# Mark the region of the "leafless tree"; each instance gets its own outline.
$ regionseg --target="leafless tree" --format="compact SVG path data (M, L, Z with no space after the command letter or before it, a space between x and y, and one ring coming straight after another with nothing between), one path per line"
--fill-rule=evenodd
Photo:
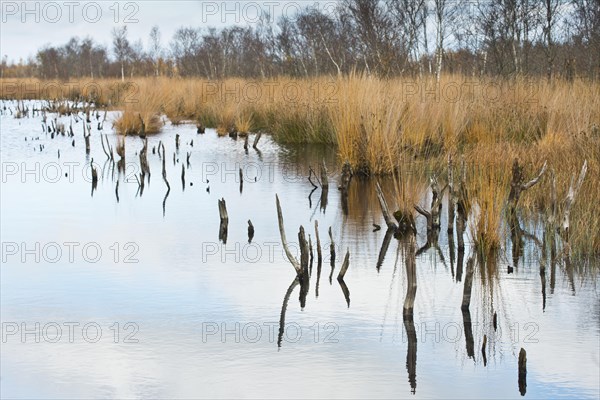
M121 78L124 82L125 71L124 73L125 65L128 61L130 54L131 50L128 38L127 37L127 26L125 25L120 28L113 28L112 34L113 38L113 51L115 55L117 61L120 65L121 71Z

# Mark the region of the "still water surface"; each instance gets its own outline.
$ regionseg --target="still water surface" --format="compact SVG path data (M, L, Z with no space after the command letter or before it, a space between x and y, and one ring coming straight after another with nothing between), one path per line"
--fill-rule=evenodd
M538 250L529 246L512 274L506 272L512 261L509 250L499 258L497 279L484 280L475 272L469 324L460 309L464 281L458 279L456 260L451 260L445 228L440 237L441 254L432 248L417 257L417 291L414 320L416 335L409 341L401 313L407 285L401 244L393 238L378 269L378 259L386 230L373 232L373 223L384 225L372 181L352 180L346 214L341 207L335 151L318 146L284 147L263 136L257 150L243 151L244 139L219 138L213 129L200 136L193 125L165 126L161 133L148 139L151 179L140 196L138 189L140 138L127 137L125 171L119 175L103 154L96 118L92 116L91 153L86 155L81 121L73 123L74 139L42 132L41 117L16 119L4 110L1 120L2 187L1 194L1 231L2 239L1 292L2 348L0 390L1 398L179 398L222 397L519 398L517 358L522 346L527 352L527 398L598 398L600 394L600 313L597 269L575 270L572 279L561 264L547 270L544 303ZM314 222L318 220L324 263L317 279L316 253L305 307L301 307L299 285L292 289L286 308L282 305L296 274L281 249L274 195L280 195L288 240L295 243L299 226L303 225L315 245ZM329 166L331 184L326 203L307 180L309 166L315 167L324 158ZM230 219L226 244L219 241L218 199L225 198ZM345 294L336 277L346 249L351 253ZM169 195L161 175L162 161L152 150L161 140L165 145ZM331 275L328 228L331 227L337 253L334 271ZM89 164L92 158L101 176L93 194ZM115 149L117 137L110 127L111 112L103 129ZM419 216L417 246L427 242L423 222ZM256 229L252 243L248 244L248 219ZM485 363L481 350L484 334L487 338ZM492 313L497 312L498 330L493 329ZM175 149L175 134L180 134L180 150ZM240 193L239 168L245 175ZM70 117L60 117L68 130ZM181 180L182 164L185 171L185 187ZM114 189L119 179L118 200Z

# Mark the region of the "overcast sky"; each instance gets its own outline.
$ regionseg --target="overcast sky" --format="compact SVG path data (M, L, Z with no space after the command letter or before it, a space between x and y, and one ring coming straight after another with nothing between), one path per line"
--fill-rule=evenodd
M182 26L205 27L217 27L254 24L258 21L259 7L266 11L270 11L274 18L284 15L292 16L302 7L313 6L329 12L336 6L336 1L315 0L305 1L129 1L35 1L29 2L0 0L0 55L8 57L9 62L34 56L39 48L46 44L62 45L74 36L84 37L89 36L109 48L111 43L111 31L113 27L127 25L131 42L140 38L147 47L149 33L154 24L160 27L163 46L167 46L177 28Z

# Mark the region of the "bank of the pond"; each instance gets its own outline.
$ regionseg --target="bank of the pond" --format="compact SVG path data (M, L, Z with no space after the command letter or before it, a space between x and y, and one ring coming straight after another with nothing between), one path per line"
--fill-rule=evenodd
M293 79L284 77L254 81L231 79L219 81L166 78L137 78L124 82L108 80L84 80L68 84L59 82L2 80L2 98L89 99L102 107L120 108L123 112L114 125L121 133L138 134L150 134L161 131L163 124L196 123L199 128L214 127L220 134L263 131L270 133L279 143L322 143L335 146L340 162L349 161L355 172L377 175L395 174L397 181L396 201L405 212L411 212L416 199L422 196L426 182L432 174L447 182L449 155L454 159L453 175L459 174L461 159L465 162L466 184L472 201L481 211L481 220L475 225L488 236L500 237L501 219L509 196L513 162L517 158L525 176L534 176L546 161L548 170L539 183L526 192L519 201L518 215L547 218L551 214L562 215L572 178L577 176L587 159L587 175L571 211L570 237L573 246L590 253L600 252L600 206L596 200L600 195L600 141L600 83L581 80L570 81L520 78L508 80L495 80L454 75L443 77L439 83L430 78L385 80L366 76L352 75L338 78Z

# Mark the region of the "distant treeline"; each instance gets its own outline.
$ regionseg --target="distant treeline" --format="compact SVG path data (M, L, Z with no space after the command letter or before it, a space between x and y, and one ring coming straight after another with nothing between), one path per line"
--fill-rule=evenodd
M600 0L344 0L339 3L334 11L308 7L294 16L281 17L275 20L266 14L253 26L234 26L221 29L181 27L168 42L163 43L158 26L151 29L146 45L141 40L130 41L126 26L112 30L112 46L108 49L89 38L82 39L75 37L62 46L47 46L38 50L36 58L9 65L4 59L1 70L2 77L36 77L45 79L100 78L162 75L216 79L227 77L261 78L280 75L299 77L362 71L384 77L403 75L454 73L500 76L526 75L600 78Z

